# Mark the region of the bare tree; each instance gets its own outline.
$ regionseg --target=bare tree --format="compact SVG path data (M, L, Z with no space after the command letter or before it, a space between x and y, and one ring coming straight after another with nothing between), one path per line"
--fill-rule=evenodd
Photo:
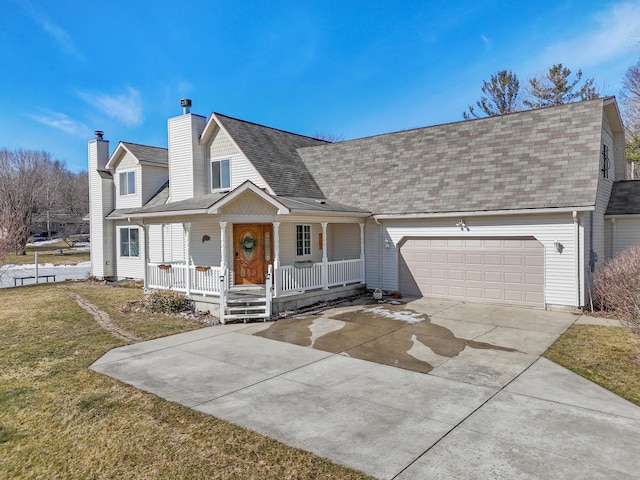
M485 115L490 116L501 115L519 110L518 96L520 84L516 74L506 70L502 70L491 76L490 82L484 81L481 90L487 96L483 96L475 103ZM463 111L463 118L467 120L473 117L478 118L480 115L476 113L473 106L469 106L469 113Z
M329 132L324 132L319 130L315 130L311 137L333 143L343 141L345 140L344 134L337 134Z
M64 166L59 162L52 159L49 153L42 151L15 150L0 149L0 230L5 241L9 243L17 254L26 255L26 245L31 235L31 228L36 216L46 210L47 206L55 196L49 185L52 180Z
M624 78L620 96L621 100L622 113L625 125L626 141L626 154L627 160L634 162L640 162L640 59L638 63L630 67L626 72Z

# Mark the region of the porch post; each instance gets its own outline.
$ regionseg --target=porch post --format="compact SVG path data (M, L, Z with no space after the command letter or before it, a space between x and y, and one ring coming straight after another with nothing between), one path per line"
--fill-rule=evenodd
M361 283L364 284L365 282L365 241L364 232L365 224L360 222L360 247L361 253L360 251L361 269Z
M274 253L273 264L273 277L274 293L274 297L278 297L280 292L280 264L279 241L279 230L280 222L272 222L273 228L273 249Z
M183 239L185 243L184 245L185 261L185 282L186 294L190 296L191 282L191 272L190 268L191 264L190 255L190 231L191 223L183 223L184 235Z
M328 284L329 280L328 269L327 242L327 222L321 223L322 227L322 248L323 252L322 259L322 282L324 291L329 289Z
M149 242L149 234L148 236L149 229L149 225L143 225L143 233L144 239L143 237L144 253L144 262L143 285L143 289L146 293L148 290L148 270L150 261Z
M219 222L220 228L220 244L221 252L220 250L221 256L220 267L224 273L227 267L226 259L227 257L226 250L226 230L227 222Z
M165 225L163 222L160 226L161 230L160 229L161 249L160 263L164 263L165 261Z

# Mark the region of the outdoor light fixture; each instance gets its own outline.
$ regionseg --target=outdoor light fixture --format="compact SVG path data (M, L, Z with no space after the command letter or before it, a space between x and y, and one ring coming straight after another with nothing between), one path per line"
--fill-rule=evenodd
M556 240L555 242L554 240L554 247L557 252L562 253L562 252L564 248L560 241Z
M463 219L459 219L457 223L456 224L457 227L460 227L461 230L465 230L465 228L468 232L469 228L466 225L465 221Z
M384 240L384 244L385 248L390 248L391 245L389 240L385 238Z

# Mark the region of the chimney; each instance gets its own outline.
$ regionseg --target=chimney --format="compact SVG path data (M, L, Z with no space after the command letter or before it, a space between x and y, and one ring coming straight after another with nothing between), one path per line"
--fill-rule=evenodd
M192 103L191 99L182 98L180 102L181 106L183 109L183 114L189 114L191 109Z

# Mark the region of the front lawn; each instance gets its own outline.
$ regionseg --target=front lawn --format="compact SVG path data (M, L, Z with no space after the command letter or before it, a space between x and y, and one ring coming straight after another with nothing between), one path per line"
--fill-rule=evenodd
M369 477L303 451L288 447L274 440L141 391L88 369L90 364L109 350L124 343L105 331L64 292L70 289L107 312L115 324L139 337L147 339L197 328L194 322L182 318L121 311L128 301L141 299L140 289L120 288L69 282L61 286L46 284L0 290L0 461L0 478L54 478L77 479L148 478L194 479L225 478L270 478L277 479L336 478L363 479Z
M11 264L22 265L34 263L35 253L37 250L39 258L38 263L43 264L51 263L54 265L73 265L83 262L90 261L90 253L88 249L79 249L71 248L63 241L59 241L54 243L47 243L28 245L26 251L26 255L7 255L3 260L3 264Z
M636 336L627 328L590 325L573 325L545 352L545 357L604 387L634 403L640 406L640 337Z

